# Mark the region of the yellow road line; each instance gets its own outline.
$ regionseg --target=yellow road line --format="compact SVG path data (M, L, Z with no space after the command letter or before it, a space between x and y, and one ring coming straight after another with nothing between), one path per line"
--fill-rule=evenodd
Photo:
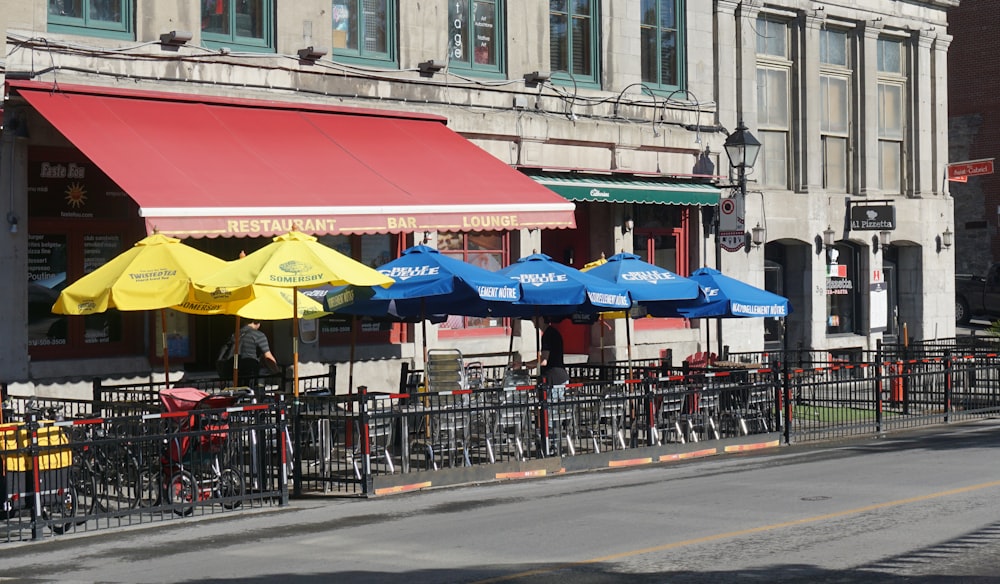
M811 523L893 507L899 506L1000 486L1000 480L923 495L869 505L852 509L741 530L717 534L634 550L573 562L476 581L472 584L490 584L509 581L546 574L574 567L610 561L689 546Z

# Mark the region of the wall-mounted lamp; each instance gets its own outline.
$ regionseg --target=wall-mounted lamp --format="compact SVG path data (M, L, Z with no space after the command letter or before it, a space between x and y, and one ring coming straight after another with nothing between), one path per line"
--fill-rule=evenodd
M872 240L872 251L875 255L881 251L886 252L891 242L891 231L887 230L881 230L878 235L873 235Z
M622 226L622 233L624 234L632 232L634 228L634 221L631 216L627 216L624 220Z
M952 246L953 240L953 234L947 226L945 230L941 235L941 244L944 249L948 249Z
M314 63L327 54L327 50L313 46L309 46L297 51L300 60L305 62Z
M192 40L193 36L191 32L182 30L174 30L160 35L160 43L163 48L173 48L175 51L177 47L184 45Z
M828 249L833 247L834 243L834 238L836 233L829 225L823 232L823 246Z
M19 220L17 216L12 212L7 213L7 220L9 224L9 232L13 234L17 233L18 229L18 224Z
M430 243L431 233L430 231L424 231L423 234L422 244L426 245Z
M541 83L549 82L551 75L549 71L533 71L535 72L526 73L523 75L525 86L531 88L537 87Z
M766 230L758 223L751 229L751 242L754 247L759 247L765 243L766 237Z
M444 69L446 65L442 62L437 60L433 59L418 63L418 68L421 77L433 77L434 74L439 72Z

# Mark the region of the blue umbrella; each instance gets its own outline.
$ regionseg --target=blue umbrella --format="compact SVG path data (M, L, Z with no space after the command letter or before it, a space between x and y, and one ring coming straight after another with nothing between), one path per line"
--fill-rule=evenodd
M787 298L745 283L734 278L726 276L712 268L704 267L693 272L689 278L697 282L705 292L708 302L679 309L680 313L687 318L699 318L706 317L723 318L746 317L786 317L791 311L791 306Z
M629 253L619 253L607 259L606 262L587 270L587 274L607 280L627 289L633 301L644 307L647 313L653 316L680 316L677 308L705 302L700 285L693 280L682 277L666 269L644 261L637 255Z
M378 271L394 279L395 283L388 288L342 287L332 289L326 295L324 304L331 312L357 315L388 316L404 319L422 319L430 315L448 314L470 316L486 316L492 306L517 301L521 296L520 287L515 281L441 253L437 250L422 244L403 250L401 257L378 267Z
M544 254L532 254L496 272L521 284L521 299L510 304L493 306L492 313L501 316L566 316L576 313L593 313L631 308L631 301L628 291L623 287L557 262Z

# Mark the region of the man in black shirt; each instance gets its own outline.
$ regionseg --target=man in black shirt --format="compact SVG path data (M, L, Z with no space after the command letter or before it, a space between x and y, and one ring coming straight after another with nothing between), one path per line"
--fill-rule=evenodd
M535 322L542 332L540 347L540 359L529 361L524 364L529 369L540 364L540 374L550 385L561 385L569 382L569 377L565 368L563 339L560 332L552 325L552 319L547 318L536 318Z

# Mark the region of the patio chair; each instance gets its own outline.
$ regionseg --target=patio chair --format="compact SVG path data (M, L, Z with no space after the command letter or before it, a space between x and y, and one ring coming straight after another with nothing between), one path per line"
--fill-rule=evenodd
M469 455L471 431L471 417L468 408L468 396L463 396L457 404L443 407L427 414L428 426L424 436L418 437L411 445L410 452L421 451L425 453L425 469L439 470L438 457L442 458L440 463L455 466L456 456L460 453L464 466L471 466L471 460Z
M426 365L426 388L428 392L439 392L466 389L462 352L456 349L430 349L428 353L428 359Z
M528 426L528 407L529 397L527 391L514 391L513 386L498 392L493 407L491 430L486 437L486 444L490 463L495 463L496 447L512 447L516 453L518 461L526 460L523 438L525 430Z

